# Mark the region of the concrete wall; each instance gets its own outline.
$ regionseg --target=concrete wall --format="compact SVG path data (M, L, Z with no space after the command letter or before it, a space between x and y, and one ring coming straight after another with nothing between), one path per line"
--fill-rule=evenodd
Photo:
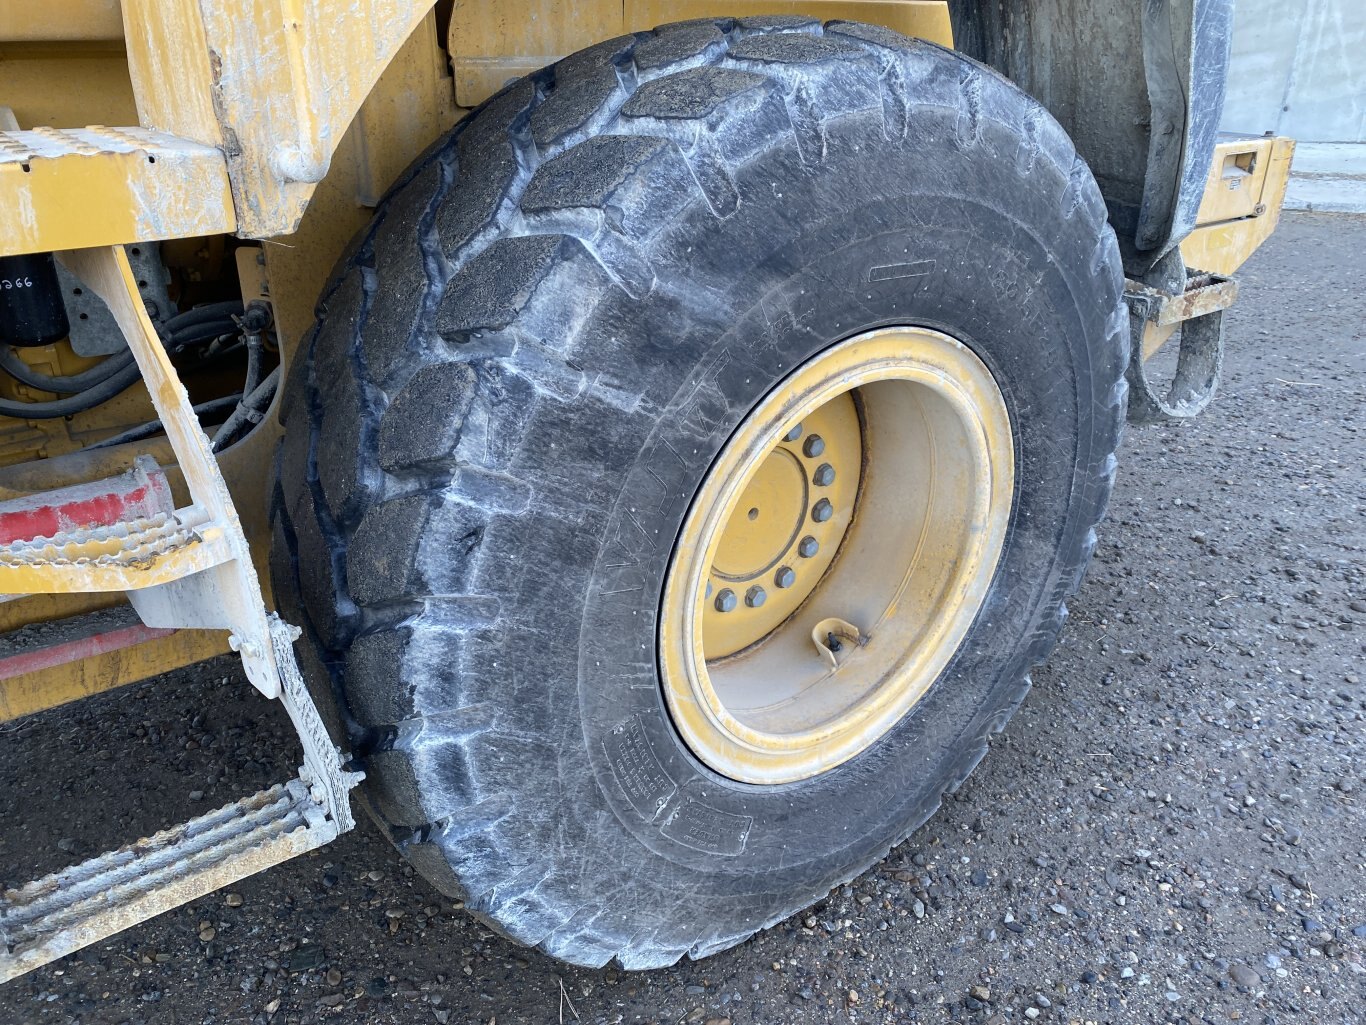
M1258 135L1268 132L1291 136L1299 142L1287 207L1366 211L1366 0L1236 0L1232 63L1222 124L1223 130Z

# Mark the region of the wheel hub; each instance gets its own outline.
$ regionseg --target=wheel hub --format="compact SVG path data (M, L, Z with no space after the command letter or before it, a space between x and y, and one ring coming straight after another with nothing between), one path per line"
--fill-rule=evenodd
M666 581L659 631L659 658L665 696L674 724L695 756L718 773L745 783L782 783L817 775L861 753L908 713L952 657L984 601L1004 541L1014 486L1013 441L1005 403L986 366L960 342L932 330L899 327L879 329L835 345L793 372L741 423L704 481L684 523Z
M723 529L707 582L712 594L703 614L704 653L708 661L731 655L763 639L805 602L833 559L852 519L862 468L862 434L854 398L847 393L832 400L787 431L771 449L750 480ZM732 609L727 593L738 598Z

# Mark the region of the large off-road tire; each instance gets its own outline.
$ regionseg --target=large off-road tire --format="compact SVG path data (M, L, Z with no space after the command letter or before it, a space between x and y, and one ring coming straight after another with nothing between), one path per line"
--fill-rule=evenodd
M1053 646L1092 549L1112 483L1126 400L1127 335L1119 257L1099 191L1062 130L1039 105L995 73L952 52L862 25L768 18L683 24L605 42L511 86L464 122L396 187L337 274L290 378L274 511L273 579L283 614L306 627L298 657L368 774L361 796L421 873L510 936L574 963L655 967L728 947L791 914L865 869L925 820L974 767L1029 687L1029 671ZM904 715L831 767L778 767L773 782L741 781L699 755L677 726L662 687L658 621L675 546L694 497L736 430L786 376L837 344L890 325L907 325L990 374L1009 417L1009 485L997 558L947 665Z

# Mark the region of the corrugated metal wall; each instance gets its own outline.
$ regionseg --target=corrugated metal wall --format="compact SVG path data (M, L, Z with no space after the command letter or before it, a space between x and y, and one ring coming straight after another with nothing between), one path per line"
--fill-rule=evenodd
M1287 207L1358 211L1366 211L1366 0L1236 0L1232 63L1222 125L1225 131L1260 135L1267 132L1292 136L1298 143Z
M1304 142L1366 142L1366 0L1237 0L1231 72L1223 123L1226 130L1257 134L1269 131L1292 136Z

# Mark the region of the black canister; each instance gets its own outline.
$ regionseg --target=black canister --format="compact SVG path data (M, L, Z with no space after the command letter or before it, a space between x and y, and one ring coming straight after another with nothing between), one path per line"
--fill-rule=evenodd
M16 346L41 346L61 340L69 335L69 323L53 254L49 252L0 257L0 343Z

